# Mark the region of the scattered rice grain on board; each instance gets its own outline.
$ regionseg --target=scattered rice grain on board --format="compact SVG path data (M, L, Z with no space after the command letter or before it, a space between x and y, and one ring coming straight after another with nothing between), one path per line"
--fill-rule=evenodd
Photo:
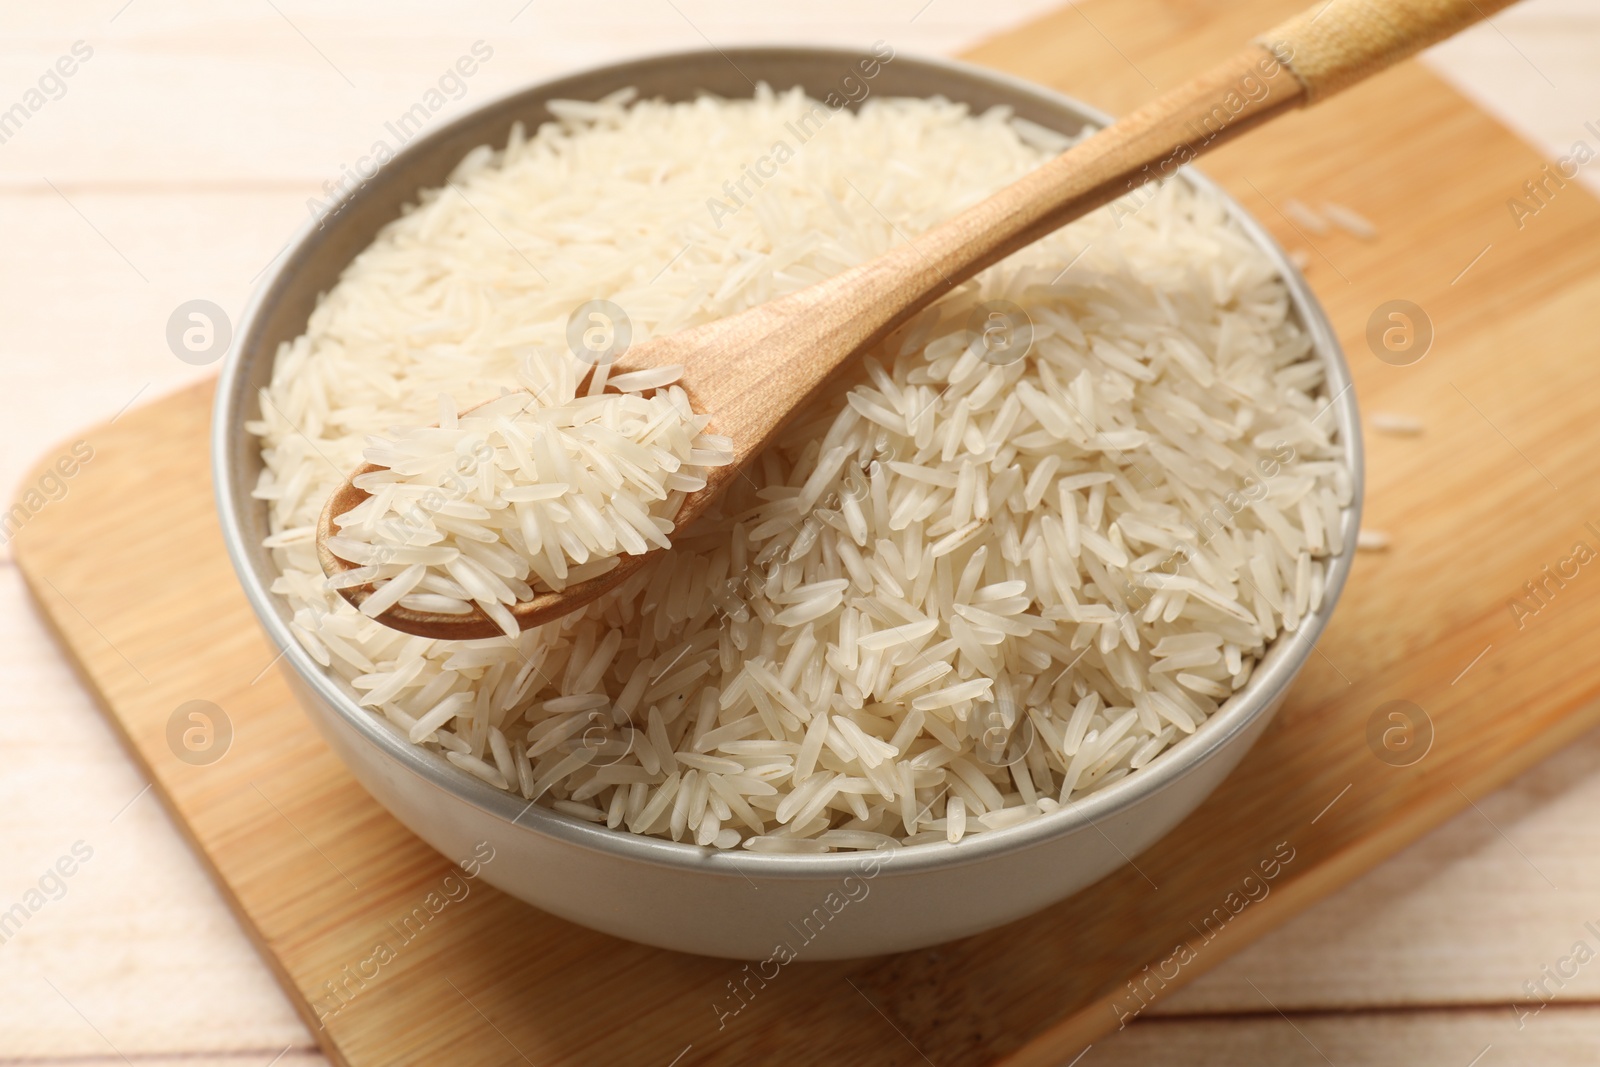
M1358 238L1371 241L1378 236L1377 226L1354 210L1344 205L1329 201L1322 201L1321 211L1328 220Z
M1400 436L1416 436L1424 433L1425 425L1419 420L1410 416L1386 412L1374 412L1367 417L1372 428L1380 432Z
M1318 235L1325 234L1329 229L1329 221L1314 209L1297 199L1291 198L1284 202L1283 209L1285 215L1302 228Z
M1357 543L1357 549L1364 551L1385 551L1390 547L1392 540L1389 534L1380 530L1363 528L1358 532Z

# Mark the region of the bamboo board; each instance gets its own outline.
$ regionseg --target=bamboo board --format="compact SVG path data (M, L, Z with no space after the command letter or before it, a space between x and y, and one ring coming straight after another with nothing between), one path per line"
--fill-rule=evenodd
M14 554L49 623L334 1062L359 1067L404 1063L535 1064L1064 1064L1156 994L1166 994L1600 720L1600 675L1588 669L1600 623L1589 566L1573 566L1575 541L1600 549L1600 425L1588 414L1587 388L1600 348L1591 320L1600 300L1600 204L1570 183L1537 205L1523 189L1544 161L1414 63L1210 157L1205 166L1290 247L1308 252L1310 277L1346 343L1363 411L1400 411L1427 424L1420 439L1369 438L1367 523L1394 535L1392 550L1361 557L1332 626L1270 731L1220 791L1177 831L1100 884L1026 922L935 949L855 963L794 964L735 1001L727 983L746 979L739 965L646 949L570 926L475 883L464 898L444 882L452 867L412 837L355 785L296 708L232 578L212 515L205 442L211 387L183 391L80 434L93 459L75 464L62 500L30 500ZM1285 14L1296 3L1106 0L1056 14L978 49L972 58L1061 88L1110 111L1124 111ZM1365 339L1373 310L1396 298L1419 304L1433 324L1428 356L1406 367L1379 361ZM233 727L225 757L204 765L178 760L167 736L175 710L192 699L215 703ZM1368 728L1388 700L1410 700L1427 714L1432 743L1418 762L1377 756ZM1378 240L1301 232L1282 212L1287 199L1347 203L1379 224ZM319 1023L332 983L370 959L379 941L400 946L342 1011ZM405 939L395 924L430 897L445 902L421 932ZM1539 207L1517 227L1507 199Z

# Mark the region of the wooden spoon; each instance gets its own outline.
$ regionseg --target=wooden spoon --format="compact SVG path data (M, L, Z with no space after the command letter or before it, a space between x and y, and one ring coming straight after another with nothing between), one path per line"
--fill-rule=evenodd
M1289 110L1316 102L1509 5L1512 0L1321 0L1212 69L1161 96L959 215L879 257L805 289L729 317L629 348L613 373L681 363L684 387L697 411L713 414L715 431L734 441L734 463L709 470L706 487L687 498L674 521L680 530L700 515L772 438L793 411L815 393L841 366L945 293L1007 255L1148 181L1169 175L1201 154ZM606 574L509 607L525 630L572 612L621 583L646 563L650 555L625 556ZM396 605L376 617L403 632L444 639L477 639L501 634L481 610L459 616L415 611ZM318 548L323 570L332 577L357 566L333 555L325 545L337 518L369 495L346 481L330 498L318 522ZM356 606L373 591L370 585L340 590ZM351 477L376 469L366 464Z

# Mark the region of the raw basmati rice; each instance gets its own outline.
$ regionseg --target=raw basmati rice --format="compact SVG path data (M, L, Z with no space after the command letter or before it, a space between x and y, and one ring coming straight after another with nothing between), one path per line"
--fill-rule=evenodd
M405 428L373 443L363 457L380 469L356 476L352 484L371 495L335 520L339 532L325 542L335 555L362 566L375 591L360 604L361 613L374 619L394 605L465 615L475 603L512 639L521 633L509 607L603 573L616 565L619 557L669 547L674 517L688 494L705 486L705 466L730 462L728 439L702 433L711 416L695 414L681 388L668 386L681 368L660 368L618 376L608 384L625 392L577 396L579 379L569 361L529 359L519 370L520 390L458 417L449 394L440 396L440 426ZM627 392L640 389L659 389L650 399Z
M1425 426L1419 419L1408 415L1384 412L1373 412L1367 418L1374 430L1399 436L1419 436L1425 431Z
M577 819L712 847L795 854L960 840L1028 821L1148 765L1244 684L1269 643L1318 609L1352 490L1317 362L1274 266L1209 195L1173 180L1085 218L994 266L876 346L853 379L811 405L723 500L618 589L574 614L513 638L447 643L395 633L350 607L318 569L313 528L324 500L369 447L406 453L407 430L440 422L442 449L450 412L583 370L564 342L572 309L599 297L627 309L636 341L728 315L875 256L1036 167L1063 143L997 109L977 116L946 100L871 99L857 112L840 112L752 188L744 167L823 106L762 87L750 101L633 102L627 93L577 108L501 149L478 148L357 258L278 357L259 421L272 549L297 638L360 702L465 772ZM402 603L501 602L528 583L471 530L479 513L444 505L429 508L432 533L369 557ZM557 488L494 475L504 511L549 513L571 577L602 535ZM967 325L1000 299L1020 307L1033 324L1030 348L1000 360ZM390 512L415 474L372 482ZM638 469L672 494L659 466Z
M1376 239L1378 232L1376 226L1369 220L1351 208L1335 202L1323 201L1321 207L1322 214L1330 221L1347 232L1361 239L1370 241Z
M1291 198L1283 203L1283 213L1294 223L1316 235L1326 234L1330 228L1328 219L1299 199Z

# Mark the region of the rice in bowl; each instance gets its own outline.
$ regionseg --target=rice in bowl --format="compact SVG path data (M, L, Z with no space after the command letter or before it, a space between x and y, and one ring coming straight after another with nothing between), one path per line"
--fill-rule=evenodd
M441 392L465 407L518 387L519 374L572 364L566 324L574 308L601 297L627 310L636 341L727 315L871 258L1016 178L1063 147L1063 139L997 111L978 116L944 100L876 100L835 116L730 213L723 187L815 105L798 94L762 92L751 101L631 102L624 96L560 107L560 119L498 151L481 148L359 256L277 360L260 419L272 548L298 639L377 713L472 775L581 819L720 848L807 852L950 840L1017 824L1144 767L1241 687L1266 646L1317 608L1352 487L1315 360L1276 269L1211 196L1177 180L1137 193L1012 256L901 329L864 360L858 382L816 400L712 516L673 535L674 550L588 610L513 639L444 644L393 632L348 607L322 576L312 543L319 508L374 435L437 421ZM1029 346L985 347L983 325L998 308L1008 329L1032 323Z

